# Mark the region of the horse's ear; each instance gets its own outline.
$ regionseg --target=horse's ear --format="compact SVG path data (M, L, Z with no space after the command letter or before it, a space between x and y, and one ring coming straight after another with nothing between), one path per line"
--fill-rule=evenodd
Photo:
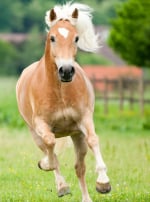
M76 7L72 14L72 18L76 18L77 20L78 16L78 9Z
M53 8L50 12L50 13L49 17L51 22L55 20L57 17L55 12Z

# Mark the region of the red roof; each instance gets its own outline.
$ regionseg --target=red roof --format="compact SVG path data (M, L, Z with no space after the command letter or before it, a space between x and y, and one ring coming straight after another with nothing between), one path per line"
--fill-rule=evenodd
M84 66L84 68L83 68L86 73L86 74L91 80L94 79L117 79L121 77L130 78L140 78L142 75L142 69L134 66L121 66L117 67L113 66L107 67L109 66L93 66L87 65L89 66ZM96 82L94 85L95 88L101 91L103 91L105 87L105 84L101 82ZM111 85L110 87L110 91L112 89Z
M84 70L89 78L91 78L93 77L97 79L101 79L105 78L112 79L117 79L117 78L125 76L126 77L134 77L138 78L142 76L142 69L134 66L116 66L118 67L113 66L107 67L109 66L93 66L87 65L89 66L84 66Z

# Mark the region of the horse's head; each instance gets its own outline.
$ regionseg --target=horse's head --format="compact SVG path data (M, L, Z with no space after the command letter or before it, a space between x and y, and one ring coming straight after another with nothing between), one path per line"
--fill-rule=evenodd
M52 56L58 69L59 76L61 81L64 82L68 82L72 81L73 75L75 74L74 59L75 56L77 51L77 43L79 39L78 33L77 32L75 26L72 25L69 20L65 19L59 19L51 28L48 35L50 41L51 51L51 58ZM54 9L52 9L49 16L51 22L56 20L57 17L55 12ZM75 9L72 14L72 18L77 19L78 17L78 11L79 10Z

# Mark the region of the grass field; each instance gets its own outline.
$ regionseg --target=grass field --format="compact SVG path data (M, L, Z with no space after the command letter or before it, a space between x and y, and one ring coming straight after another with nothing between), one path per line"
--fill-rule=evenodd
M16 79L12 78L0 78L0 202L81 202L81 194L79 188L77 179L74 170L74 152L72 147L64 149L59 156L60 163L62 172L64 175L71 188L71 194L59 199L56 192L53 173L51 172L45 172L38 169L37 162L41 159L42 155L40 151L35 145L27 129L24 125L18 113L16 104L14 91L15 87ZM150 202L150 140L149 117L150 106L146 108L145 114L142 118L137 110L131 112L127 109L121 113L117 111L117 107L113 104L111 108L111 113L107 116L103 115L102 110L103 112L102 106L96 102L95 117L96 132L100 135L101 150L106 164L108 168L108 174L110 178L112 186L112 190L110 194L102 195L95 191L95 182L97 176L95 172L95 161L90 150L86 159L87 171L86 178L90 195L94 202Z

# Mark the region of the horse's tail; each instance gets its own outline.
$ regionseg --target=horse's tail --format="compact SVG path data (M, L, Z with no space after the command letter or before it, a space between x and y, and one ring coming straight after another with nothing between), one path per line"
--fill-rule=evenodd
M72 147L72 145L73 145L70 137L68 136L66 137L58 138L56 139L56 143L55 150L56 154L60 154L68 148Z

